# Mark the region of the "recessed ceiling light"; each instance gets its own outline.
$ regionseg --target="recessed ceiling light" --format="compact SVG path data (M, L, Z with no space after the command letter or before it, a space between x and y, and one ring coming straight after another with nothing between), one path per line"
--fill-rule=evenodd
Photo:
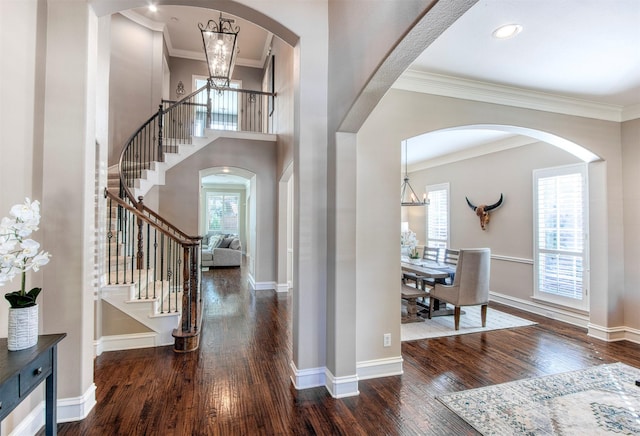
M515 36L521 32L523 27L518 24L509 24L498 27L492 34L496 39L507 39Z
M154 4L150 4L148 8L149 10L149 11L153 12L157 12L157 10L158 10L156 5Z

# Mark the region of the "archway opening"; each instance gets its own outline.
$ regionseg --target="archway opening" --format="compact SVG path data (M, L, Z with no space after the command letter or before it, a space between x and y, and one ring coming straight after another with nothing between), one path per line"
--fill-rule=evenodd
M237 235L241 241L243 254L247 257L250 275L255 269L255 244L257 233L255 224L256 220L255 194L256 190L256 176L253 172L237 167L221 166L204 169L199 171L199 177L200 183L198 216L199 228L199 234L205 235L207 244L214 236L223 235Z

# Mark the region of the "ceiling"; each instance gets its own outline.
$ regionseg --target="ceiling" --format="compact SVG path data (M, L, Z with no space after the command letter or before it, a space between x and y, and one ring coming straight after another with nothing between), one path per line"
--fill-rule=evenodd
M640 105L640 0L480 0L418 57L408 70L435 75L440 75L569 98L574 103L574 99L604 105L613 105L621 108ZM444 132L435 132L408 140L408 164L415 169L422 162L469 148L475 148L496 141L504 141L507 137L504 132L451 130ZM512 38L501 40L492 37L493 31L503 24L520 24L523 30Z
M202 39L198 24L206 25L209 20L219 21L220 12L210 9L184 6L164 5L159 5L155 12L146 7L133 9L122 13L127 17L149 28L163 32L171 56L205 61ZM264 29L250 22L238 17L225 13L222 17L234 19L233 25L240 28L237 39L239 51L236 65L260 68L264 66L273 35Z
M451 80L461 79L464 86L499 86L500 91L526 93L538 97L550 97L564 99L574 105L599 105L609 110L640 106L640 0L480 0L416 59L407 72L428 77ZM219 19L219 12L204 8L160 5L155 13L144 7L128 11L125 15L157 30L163 30L171 56L204 60L201 37L197 24ZM407 140L409 170L426 161L436 161L446 155L464 156L464 150L474 150L478 154L490 144L522 144L528 142L511 133L477 129L472 131L452 130L431 133ZM273 35L253 24L234 16L240 29L238 43L240 51L237 65L263 67ZM498 26L511 23L521 24L521 33L509 39L499 40L491 35Z

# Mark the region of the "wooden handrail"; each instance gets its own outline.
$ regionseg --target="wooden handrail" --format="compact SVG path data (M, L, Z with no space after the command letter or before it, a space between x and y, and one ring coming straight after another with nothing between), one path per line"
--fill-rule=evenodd
M155 229L169 237L174 239L183 246L189 246L198 245L202 237L199 236L195 237L190 237L188 236L184 239L179 238L165 229L160 225L152 220L143 213L123 200L118 196L114 194L107 189L104 189L105 198L109 198L120 206L132 213Z
M143 203L143 197L138 197L138 202L136 203L136 207L140 207L144 212L150 215L154 218L161 222L168 227L173 231L181 236L186 240L201 240L203 236L193 236L187 234L181 230L176 226L161 216L156 212L148 207Z

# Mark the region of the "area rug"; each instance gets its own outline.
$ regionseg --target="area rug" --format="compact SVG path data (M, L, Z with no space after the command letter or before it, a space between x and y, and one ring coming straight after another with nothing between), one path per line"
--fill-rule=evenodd
M441 402L484 435L640 435L640 388L634 384L640 377L639 369L620 363L595 366L589 369L506 383L444 395L438 398Z
M465 313L460 317L460 328L457 332L454 328L454 315L434 317L430 320L426 319L422 322L409 323L401 325L401 341L405 341L480 332L533 325L537 323L535 323L488 307L486 327L482 327L480 311L480 306L471 306L462 308Z

